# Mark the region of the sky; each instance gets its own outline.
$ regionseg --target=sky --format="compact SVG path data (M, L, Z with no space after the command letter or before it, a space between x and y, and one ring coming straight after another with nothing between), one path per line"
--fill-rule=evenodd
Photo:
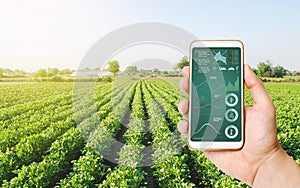
M110 0L74 0L70 1L54 0L38 1L40 0L14 1L0 0L0 68L20 69L27 71L35 71L39 68L56 67L61 69L66 68L77 69L84 56L93 45L100 39L111 32L127 25L146 22L157 22L175 25L188 31L201 39L241 39L245 45L245 62L254 67L261 61L270 60L273 65L279 64L290 70L300 71L300 10L300 3L296 1L283 1L271 0L261 1L255 0L251 1L219 0L189 0L185 1L175 0L153 0L149 1L129 0L124 1ZM176 62L183 54L175 50L159 47L155 50L154 44L142 47L134 46L130 49L126 49L111 57L119 60L123 68L139 59L160 57ZM151 54L141 53L152 47ZM128 58L133 54L136 56L136 60ZM152 55L154 57L143 57Z

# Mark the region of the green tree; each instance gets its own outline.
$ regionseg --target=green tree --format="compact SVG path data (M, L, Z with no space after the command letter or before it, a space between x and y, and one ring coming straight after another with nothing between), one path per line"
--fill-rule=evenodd
M114 76L118 71L119 73L120 66L118 61L114 60L112 62L111 60L108 64L108 71L112 73Z
M272 71L272 67L270 62L269 61L268 59L265 64L265 62L259 62L259 64L257 66L257 75L261 77L271 77Z
M14 71L14 75L17 76L25 76L26 74L26 72L22 70L17 69Z
M48 68L48 72L47 70L48 76L54 76L58 74L59 72L60 71L56 68Z
M157 68L154 68L152 72L157 76L160 75L161 71Z
M168 71L162 71L163 76L164 75L167 75L168 73Z
M7 75L11 75L9 76L14 75L14 71L11 70L7 68L1 70L3 70L3 76L4 74Z
M60 69L59 74L63 75L67 75L72 74L73 71L68 68L62 70L61 71Z
M33 75L36 77L47 77L47 73L46 69L40 69Z
M252 70L257 76L258 74L258 70L256 68L252 68Z
M137 71L137 66L128 66L125 71L128 75L132 75L136 73L137 73L138 69Z
M288 71L283 67L278 65L274 67L273 68L272 73L272 77L282 78L282 77L286 75Z
M188 60L186 56L185 56L181 59L180 60L176 65L178 67L176 68L183 69L184 66L188 66L189 64Z

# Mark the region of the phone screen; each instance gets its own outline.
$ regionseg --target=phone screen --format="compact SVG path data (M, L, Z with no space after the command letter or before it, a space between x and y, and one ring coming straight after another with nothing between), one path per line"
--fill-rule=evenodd
M192 49L191 90L191 109L190 113L191 137L191 141L204 141L237 142L241 141L242 137L242 131L243 120L242 115L243 111L242 107L243 103L243 92L242 63L241 48L237 47L205 47L196 47Z

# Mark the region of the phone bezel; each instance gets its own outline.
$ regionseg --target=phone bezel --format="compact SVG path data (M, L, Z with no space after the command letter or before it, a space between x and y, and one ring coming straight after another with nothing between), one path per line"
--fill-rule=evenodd
M244 87L243 88L244 82L244 47L243 43L239 40L196 40L198 41L193 41L190 46L190 60L189 58L190 66L190 73L192 69L192 52L193 48L197 47L197 48L201 47L205 48L214 47L240 47L241 49L241 80L240 78L242 89L241 87L241 92L242 104L241 108L244 109ZM242 121L241 132L242 132L241 137L241 141L237 142L233 142L227 141L228 142L210 141L192 141L190 136L191 134L191 126L189 126L189 133L188 140L189 146L193 149L208 150L235 149L239 149L243 147L245 134L244 131L244 110L243 110L241 114ZM190 77L189 88L192 88L192 74L190 74ZM189 122L191 119L191 113L189 113ZM191 95L189 95L189 101L191 101ZM189 105L189 111L191 111L191 105Z

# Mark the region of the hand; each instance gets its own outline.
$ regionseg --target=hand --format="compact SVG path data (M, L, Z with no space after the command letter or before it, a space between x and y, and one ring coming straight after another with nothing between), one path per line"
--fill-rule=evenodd
M274 162L277 158L288 160L288 156L279 145L277 137L276 118L275 108L262 82L251 69L249 65L245 65L244 71L245 83L251 94L254 103L253 107L244 107L245 117L245 142L243 148L239 150L233 150L203 151L206 156L219 168L227 174L244 182L250 185L261 184L255 179L264 180L261 176L262 170L266 170L265 166L272 166ZM189 94L189 67L184 67L182 71L184 76L180 83L182 90ZM189 100L184 100L179 103L178 109L183 116L188 119L188 110ZM178 123L178 129L184 136L188 137L188 130L189 122L183 120Z

